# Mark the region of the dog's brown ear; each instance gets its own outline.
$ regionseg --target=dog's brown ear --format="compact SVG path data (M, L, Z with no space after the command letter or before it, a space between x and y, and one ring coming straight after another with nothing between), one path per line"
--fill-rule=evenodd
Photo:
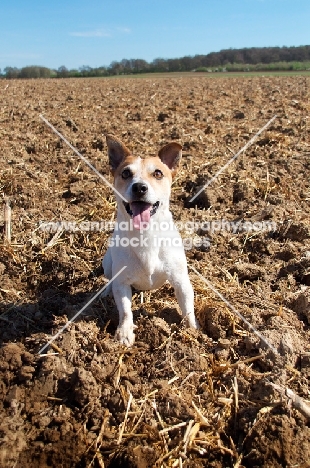
M172 172L173 176L174 175L178 168L181 160L182 154L182 146L179 144L175 142L171 142L160 149L158 155L162 162L167 165Z
M106 140L108 148L109 163L111 167L112 171L115 171L116 169L120 164L130 153L129 149L120 141L112 135L108 134L107 136L106 134Z

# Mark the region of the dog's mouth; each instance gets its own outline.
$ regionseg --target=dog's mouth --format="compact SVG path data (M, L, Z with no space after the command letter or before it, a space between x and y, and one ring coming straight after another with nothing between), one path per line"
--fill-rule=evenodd
M130 203L124 203L125 208L128 214L132 217L133 221L133 225L135 229L146 229L150 221L151 216L155 214L159 206L159 200L154 204L150 204L145 202L139 201L135 201Z

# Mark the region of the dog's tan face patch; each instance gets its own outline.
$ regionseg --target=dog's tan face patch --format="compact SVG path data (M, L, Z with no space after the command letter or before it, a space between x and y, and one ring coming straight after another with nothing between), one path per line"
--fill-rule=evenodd
M120 141L112 135L107 135L107 143L108 147L109 161L114 177L114 183L116 191L122 195L123 203L120 209L125 209L128 215L132 217L135 228L140 229L143 223L149 224L151 216L155 215L160 207L168 208L169 202L172 179L178 169L182 154L182 147L178 143L174 142L168 144L162 147L156 157L148 157L144 159L132 156L129 149Z
M107 135L106 137L108 148L109 161L112 171L115 176L120 173L120 168L123 168L127 164L135 163L135 161L139 160L144 169L143 171L147 178L151 172L159 181L159 172L161 171L169 177L173 177L178 169L182 155L182 146L176 142L172 142L162 147L159 151L157 157L148 157L142 160L133 156L128 148L119 140L112 135ZM153 167L153 174L151 170L154 165L160 165L161 168L157 169Z
M157 157L149 157L144 159L129 156L124 159L120 165L114 173L115 181L115 187L123 194L131 184L140 181L148 184L154 191L160 195L164 195L164 193L169 196L170 192L170 188L172 181L172 177L170 169Z
M141 229L149 224L152 216L155 215L158 209L161 205L169 203L171 182L172 178L170 169L157 157L149 157L144 159L127 156L115 172L115 188L126 198L127 202L123 204L128 214L133 220L133 224L136 229Z

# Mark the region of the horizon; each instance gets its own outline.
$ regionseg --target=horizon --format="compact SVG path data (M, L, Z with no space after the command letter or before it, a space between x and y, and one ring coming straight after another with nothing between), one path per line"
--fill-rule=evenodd
M310 47L310 44L302 44L304 45L290 46L281 46L283 47L276 46L269 46L259 47L253 46L240 48L236 49L234 48L226 49L222 49L218 51L212 51L207 54L193 54L185 56L175 57L161 57L161 59L166 60L176 60L181 59L185 57L193 57L203 55L207 56L214 53L215 54L223 52L227 50L232 50L261 49L286 48L288 49L293 48L306 47ZM76 68L70 69L64 64L57 68L53 68L40 64L29 64L19 68L22 69L29 67L35 67L46 68L52 71L56 71L64 65L68 70L68 71L79 70L83 68L83 66ZM93 67L89 66L90 69L105 68L109 68L112 63L117 61L113 60L109 65L102 65L98 67ZM132 57L129 59L125 57L121 60L145 60L140 57ZM158 58L158 56L151 61L146 63L150 64ZM10 67L12 68L17 68L19 67ZM273 62L277 64L277 61ZM4 67L3 71L6 69ZM304 61L300 61L301 63ZM1 68L0 71L1 74Z

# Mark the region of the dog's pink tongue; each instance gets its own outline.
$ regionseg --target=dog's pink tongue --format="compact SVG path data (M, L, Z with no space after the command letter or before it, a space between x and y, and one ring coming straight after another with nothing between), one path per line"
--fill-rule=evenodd
M139 229L139 230L147 227L150 221L152 204L151 205L147 203L137 202L133 202L130 207L133 214L133 224L135 229Z

